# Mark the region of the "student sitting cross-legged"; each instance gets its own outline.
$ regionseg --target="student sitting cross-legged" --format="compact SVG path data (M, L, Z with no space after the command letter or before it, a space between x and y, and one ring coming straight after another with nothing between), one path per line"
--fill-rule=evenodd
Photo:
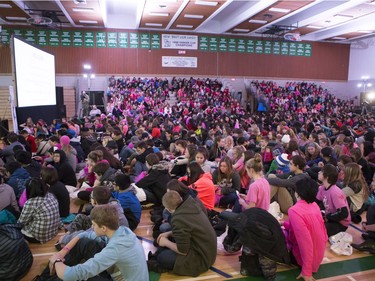
M192 276L196 276L208 270L214 262L216 258L217 246L216 234L207 217L202 211L193 198L189 195L184 201L177 191L168 191L163 197L163 206L172 214L171 221L172 231L166 232L159 235L157 242L160 247L154 255L149 256L148 264L149 270L159 272L172 271L174 274ZM169 238L173 238L173 243Z
M114 192L112 192L112 196L117 200L118 200L124 210L124 213L129 223L130 230L135 230L139 223L141 218L142 208L140 203L138 199L135 194L134 189L131 185L131 181L129 176L124 174L120 174L115 177L115 183Z
M114 265L119 269L123 278L128 281L145 281L149 280L148 272L145 257L142 246L134 233L128 228L124 226L119 226L118 214L115 206L107 205L101 205L94 208L91 212L90 217L92 221L94 232L87 233L81 233L72 240L62 249L57 253L51 256L49 260L50 274L56 273L58 277L64 280L85 280L89 278L92 280L112 280L110 276L104 273L106 270ZM106 242L105 246L92 238L99 237L103 237ZM100 277L94 277L101 273ZM80 264L83 259L84 263Z

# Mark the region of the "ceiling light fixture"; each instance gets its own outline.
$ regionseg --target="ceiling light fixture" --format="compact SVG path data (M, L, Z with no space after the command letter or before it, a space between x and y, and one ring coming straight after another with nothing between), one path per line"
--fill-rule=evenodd
M197 19L201 19L205 16L201 15L189 14L185 14L184 17L187 18Z
M274 12L284 13L288 13L292 10L289 9L286 9L274 7L273 7L269 9L269 11Z
M9 4L0 4L0 8L11 8L13 7Z
M306 26L307 28L316 29L321 29L324 27L320 26L313 25L310 25Z
M168 17L169 15L169 13L155 12L150 12L149 15L151 16L155 16Z
M374 32L373 31L367 30L359 30L356 32L361 33L369 34Z
M91 65L89 64L85 64L84 63L83 68L87 70L91 69Z
M80 23L89 24L96 24L99 22L95 20L79 20Z
M252 19L247 22L251 23L264 24L268 22L266 20L262 20Z
M348 38L342 37L334 37L331 39L338 40L345 40Z
M72 11L77 12L86 12L90 13L94 11L94 9L92 8L72 8Z
M193 28L193 25L179 25L179 24L175 26L178 28L187 28L188 29Z
M249 29L244 29L236 28L232 30L235 32L239 32L248 33L249 31Z
M217 6L218 4L218 2L202 1L195 1L196 6L197 5L210 6Z
M159 23L145 23L145 26L158 27L162 27L163 24Z
M11 20L18 21L16 20L21 21L25 21L28 19L25 17L16 17L10 16L5 18L8 20Z
M355 16L349 15L341 14L337 14L333 16L336 18L336 17L341 18L352 18Z

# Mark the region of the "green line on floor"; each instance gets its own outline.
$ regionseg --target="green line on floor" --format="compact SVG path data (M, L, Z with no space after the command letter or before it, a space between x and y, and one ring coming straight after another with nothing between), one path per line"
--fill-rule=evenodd
M375 257L373 254L372 256L336 262L321 265L318 273L314 274L315 279L320 279L338 276L344 275L357 272L366 271L371 269L375 269ZM276 273L276 281L288 281L293 280L297 277L301 270L299 269L294 269ZM230 280L243 281L262 281L266 279L259 277L244 277L242 278L232 279Z

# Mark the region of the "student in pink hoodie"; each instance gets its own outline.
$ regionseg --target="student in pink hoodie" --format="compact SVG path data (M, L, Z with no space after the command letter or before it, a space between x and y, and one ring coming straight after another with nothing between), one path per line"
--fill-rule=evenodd
M323 219L318 205L314 202L318 191L318 187L316 183L306 178L303 178L296 183L296 196L298 200L297 203L288 210L288 214L289 220L284 222L284 226L287 234L286 236L287 244L292 256L291 260L296 262L302 269L300 274L297 279L302 278L306 281L316 280L312 276L312 272L317 272L324 256L327 239L328 239Z

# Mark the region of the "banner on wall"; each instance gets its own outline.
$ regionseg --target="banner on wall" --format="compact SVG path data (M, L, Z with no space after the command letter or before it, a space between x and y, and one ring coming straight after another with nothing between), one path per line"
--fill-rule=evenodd
M197 68L197 57L188 57L168 56L162 56L162 67L176 67L193 68Z
M197 50L198 48L198 36L194 35L188 35L168 34L162 34L162 48L165 49L182 49Z

